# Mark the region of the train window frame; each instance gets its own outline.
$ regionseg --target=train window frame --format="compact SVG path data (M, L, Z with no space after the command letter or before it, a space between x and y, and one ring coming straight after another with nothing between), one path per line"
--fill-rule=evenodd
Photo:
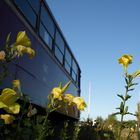
M64 55L65 46L65 42L62 36L58 30L57 28L55 35L55 43L59 48Z
M19 0L14 0L14 2L18 8L27 20L32 26L32 27L36 28L37 20L37 15L34 11L32 7L28 1L26 0L21 0L23 1ZM26 9L25 10L25 5L27 5ZM31 16L29 16L30 14ZM31 11L28 11L29 10ZM31 14L32 12L32 15Z
M46 43L48 47L52 50L53 46L53 39L50 35L42 22L40 22L39 29L39 34L43 41ZM44 36L43 34L43 30L42 32L43 28L45 32L44 31Z
M31 4L30 5L34 11L34 13L35 11L38 16L40 5L40 1L38 0L29 0L27 1ZM37 7L37 5L38 5L38 6Z
M54 52L55 56L60 63L62 65L63 65L64 55L61 51L57 45L55 45L55 49ZM61 57L60 58L60 56L61 56Z
M54 22L51 17L44 4L42 4L41 7L40 18L40 22L42 22L51 36L53 39L55 35L55 27L56 29ZM47 16L44 16L45 15Z

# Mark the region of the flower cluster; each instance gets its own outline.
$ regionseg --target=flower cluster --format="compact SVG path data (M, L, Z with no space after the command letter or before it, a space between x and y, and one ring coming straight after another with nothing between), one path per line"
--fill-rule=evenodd
M54 102L51 103L54 104L56 100L57 101L62 101L66 103L70 106L71 105L76 105L78 110L82 110L81 111L85 109L86 105L86 104L83 98L79 97L76 97L71 94L68 93L64 94L64 93L70 84L70 82L68 82L63 88L61 84L59 87L57 87L53 88L50 95L49 94L49 99Z
M9 124L13 122L15 119L15 117L11 114L18 114L20 111L20 104L16 103L16 102L20 97L14 90L9 88L4 88L6 89L3 89L1 94L0 97L0 109L4 109L6 113L10 113L8 114L2 114L0 115L0 119L3 119L5 123L5 124Z
M39 140L46 139L46 137L53 136L54 132L54 129L48 117L50 113L58 109L62 106L60 102L64 103L67 105L71 106L76 106L78 110L83 110L86 106L85 100L80 97L75 97L71 94L67 93L65 95L65 92L71 83L69 82L62 87L61 83L58 87L53 88L50 94L49 95L49 102L46 108L46 112L45 116L40 114L36 108L37 107L38 109L38 107L30 103L30 101L28 97L22 93L21 89L20 80L15 79L12 83L14 87L10 88L6 88L1 91L0 96L0 135L2 135L2 139L23 139L24 136L26 138L24 139L29 139L34 135L35 140ZM15 43L9 45L10 39L10 33L7 37L5 50L0 50L0 71L2 67L4 71L1 71L0 76L0 83L3 82L4 78L7 77L8 73L9 73L8 68L8 62L10 62L16 58L23 56L24 54L28 54L31 59L35 54L35 52L31 47L31 43L25 31L20 31L17 35ZM65 132L62 134L66 134L66 131L62 131ZM27 132L23 133L25 130L27 130ZM59 104L54 104L57 103Z
M134 56L126 54L124 55L120 58L118 59L118 63L123 65L123 66L125 70L125 74L127 75L127 73L128 65L132 63L133 57ZM140 76L140 70L137 71L129 75L130 77L131 75L132 79L136 78Z
M118 58L118 63L123 65L126 70L128 66L128 65L132 63L133 56L127 54L123 55L119 60Z
M31 47L31 42L27 35L25 31L20 31L17 35L15 43L14 43L10 45L9 46L10 37L10 33L7 37L6 43L6 47L5 50L1 50L0 53L0 60L1 62L6 61L8 62L13 60L16 57L23 56L23 54L28 54L31 59L35 54L35 52Z

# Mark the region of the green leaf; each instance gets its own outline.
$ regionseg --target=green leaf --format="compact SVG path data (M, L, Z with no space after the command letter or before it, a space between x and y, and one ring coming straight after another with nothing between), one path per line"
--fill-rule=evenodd
M128 106L126 106L124 113L125 114L127 114L128 110Z
M11 34L10 32L7 36L6 41L6 51L8 49L9 45L9 43Z
M112 115L119 115L121 113L119 112L115 112L117 113L113 113ZM118 109L117 107L116 109Z
M132 82L133 78L131 75L128 75L129 84Z
M70 80L68 83L66 83L62 89L62 93L64 93L67 89L69 86L71 82Z
M120 107L115 108L118 109L120 110Z
M128 86L131 87L135 85L138 85L138 83L133 83Z
M62 89L62 83L60 83L59 86L60 89Z
M133 91L135 89L133 88L131 89L127 90L129 91Z
M117 94L118 98L119 96L124 102L124 99L123 95L121 95Z
M137 115L129 112L125 113L131 115L135 116Z
M120 107L120 113L123 113L124 108L124 104L125 103L121 102Z
M125 77L126 84L128 85L129 83L128 79Z
M126 95L125 100L126 101L130 98L132 97L130 95Z

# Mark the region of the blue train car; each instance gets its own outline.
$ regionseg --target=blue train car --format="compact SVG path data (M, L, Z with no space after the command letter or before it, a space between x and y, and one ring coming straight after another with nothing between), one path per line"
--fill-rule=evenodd
M36 56L30 61L26 55L21 58L16 60L12 63L9 64L10 74L0 86L0 88L7 87L5 86L11 87L11 81L14 79L20 79L22 87L22 91L30 97L31 102L41 107L45 107L47 100L47 95L51 92L52 88L58 86L60 82L64 85L66 83L71 80L72 81L67 91L69 93L71 93L76 96L80 96L80 81L81 71L79 66L65 38L52 13L45 0L0 0L0 19L1 17L0 24L0 51L4 47L5 39L9 32L11 32L12 39L11 42L15 40L16 36L19 31L26 31L26 32L30 39L32 44L31 47L36 51ZM70 108L68 114L67 114L61 110L58 114L63 114L64 116L71 117L75 119L79 119L79 111L74 108Z

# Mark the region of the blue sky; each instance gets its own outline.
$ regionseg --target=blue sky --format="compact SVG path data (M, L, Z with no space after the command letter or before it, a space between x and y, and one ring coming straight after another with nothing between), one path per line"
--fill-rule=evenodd
M82 72L81 83L81 96L85 99L88 105L88 97L89 83L91 83L91 106L90 117L94 119L98 116L105 118L110 114L116 111L115 108L119 106L120 100L117 96L118 93L123 94L124 92L124 87L123 70L122 66L117 63L118 58L119 58L124 54L130 54L134 56L133 64L131 64L129 68L129 72L131 73L140 69L140 4L140 0L68 0L47 0L48 3L67 41L78 61ZM128 102L130 112L135 112L138 101L140 101L140 84L136 86L136 90L132 92L132 98ZM85 118L88 116L88 112L86 109L80 117ZM135 119L131 116L127 116L126 119ZM140 78L136 81L140 83Z

